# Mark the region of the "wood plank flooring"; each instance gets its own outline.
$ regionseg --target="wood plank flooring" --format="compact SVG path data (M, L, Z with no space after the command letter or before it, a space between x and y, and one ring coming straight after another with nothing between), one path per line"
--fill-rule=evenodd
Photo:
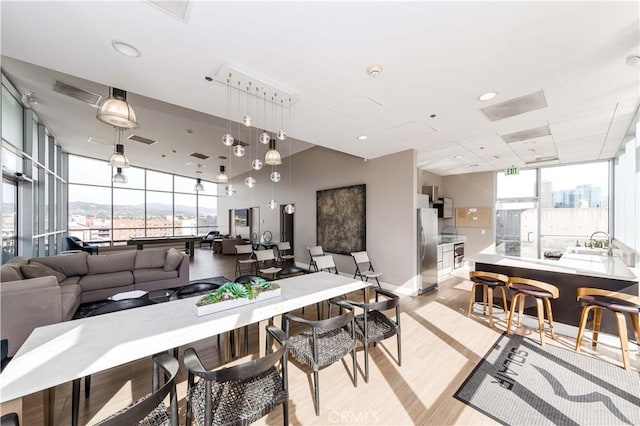
M453 398L453 394L506 328L506 323L501 311L494 311L494 329L489 328L487 318L481 315L465 316L471 284L465 279L467 272L461 268L435 292L417 297L403 297L401 303L402 348L403 352L402 367L396 364L397 354L395 338L387 339L370 350L370 383L364 383L364 354L360 347L358 353L358 386L354 388L351 375L351 361L349 357L320 371L320 417L315 415L312 394L311 370L290 362L289 375L290 396L289 415L291 424L318 425L364 424L395 425L488 425L496 422ZM148 358L93 375L90 399L80 397L80 424L92 425L147 393L150 388L151 363ZM220 275L234 278L235 256L217 255L206 249L197 249L195 259L191 262L190 275L192 280ZM69 425L71 417L71 383L57 386L55 401L55 425ZM214 338L193 343L208 369L221 365L221 352ZM24 424L28 426L42 425L42 395L38 393L24 398ZM600 345L596 353L585 342L583 352L621 365L619 350ZM557 327L558 341L553 343L574 349L575 329ZM183 365L179 374L178 395L180 402L180 424L184 424L184 402L187 374ZM282 409L277 409L256 423L274 425L282 424ZM250 326L250 353L257 353L257 326ZM523 327L516 332L537 338L537 324L533 321L533 328ZM639 369L640 357L632 352L632 368ZM304 313L311 318L315 316L314 308L308 308ZM256 356L247 355L234 362L240 362Z

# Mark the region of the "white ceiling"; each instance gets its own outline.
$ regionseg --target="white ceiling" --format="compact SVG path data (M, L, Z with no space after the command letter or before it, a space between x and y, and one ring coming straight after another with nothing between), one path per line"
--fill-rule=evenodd
M245 100L232 89L230 117L226 84L204 80L228 65L296 96L290 126L286 108L263 126L275 131L280 119L294 140L293 153L315 144L369 159L415 147L420 167L441 175L503 169L513 165L524 168L528 161L558 156L560 164L614 157L631 119L640 95L638 68L626 65L625 57L640 52L639 2L233 2L168 2L175 6L186 5L185 20L170 15L150 2L17 2L1 2L2 69L21 92L30 91L41 101L32 107L53 131L65 151L107 159L111 148L86 142L90 136L109 143L115 139L111 128L95 120L95 108L51 91L55 79L107 96L109 85L126 90L141 126L133 132L159 141L150 147L127 141L126 151L133 164L193 176L198 162L206 166L204 178L211 179L219 164L216 156L229 153L220 141L229 119L238 121L245 112ZM548 107L492 122L481 112L482 108L539 91L544 93ZM552 135L508 144L499 136L548 125ZM140 58L125 57L110 46L113 40L128 42L143 52ZM232 161L232 175L248 167L248 157ZM382 64L383 72L375 79L365 71L371 64ZM252 100L259 124L263 120L264 102ZM498 97L482 103L476 97L487 91L498 91ZM213 157L202 162L187 155L197 151ZM285 140L278 147L286 155L291 143ZM240 140L248 141L248 130L243 127ZM364 133L369 140L356 139Z

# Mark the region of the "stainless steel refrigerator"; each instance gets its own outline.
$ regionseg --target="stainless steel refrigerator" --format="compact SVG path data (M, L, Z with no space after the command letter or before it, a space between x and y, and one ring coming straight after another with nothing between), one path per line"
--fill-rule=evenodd
M438 277L437 264L438 226L438 213L437 209L429 208L417 208L418 251L418 269L419 283L418 294L422 294L437 288L437 281Z

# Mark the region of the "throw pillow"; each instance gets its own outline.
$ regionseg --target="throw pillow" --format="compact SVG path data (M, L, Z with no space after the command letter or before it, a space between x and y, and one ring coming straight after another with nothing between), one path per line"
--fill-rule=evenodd
M171 271L176 270L182 261L183 257L178 251L171 247L167 252L164 264L163 271Z
M47 276L54 276L57 280L59 284L67 278L67 276L61 272L58 271L43 264L34 262L20 267L22 274L27 278L35 278Z

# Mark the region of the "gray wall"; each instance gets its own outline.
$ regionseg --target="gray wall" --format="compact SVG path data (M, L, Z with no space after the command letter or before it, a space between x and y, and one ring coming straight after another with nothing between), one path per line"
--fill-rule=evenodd
M453 198L454 208L461 207L491 207L494 214L495 184L493 172L475 173L447 176L441 176L421 170L418 177L418 188L420 192L423 186L434 185L439 187L439 197ZM465 246L465 255L472 255L484 251L493 252L495 244L495 217L493 217L491 227L486 229L456 227L458 234L468 237ZM449 230L456 226L455 219L439 219L439 230Z
M296 207L294 222L294 248L297 262L308 263L307 246L316 245L316 191L365 183L367 187L367 250L377 270L383 272L382 281L397 286L406 286L410 292L416 286L416 223L415 216L417 183L416 153L411 150L366 161L362 159L325 148L317 146L292 156L292 171L291 198L289 198L288 157L279 168L282 178L281 182L273 185L273 196L281 205L291 201ZM251 191L242 184L246 174L232 180L239 192L233 197L221 196L219 200L219 218L225 218L228 208L260 207L260 233L270 229L275 239L279 237L279 209L271 210L266 206L272 195L272 186L268 177L272 167L266 167L252 174L259 184ZM355 267L350 256L336 255L334 257L340 273L353 274ZM220 222L221 230L226 226Z

